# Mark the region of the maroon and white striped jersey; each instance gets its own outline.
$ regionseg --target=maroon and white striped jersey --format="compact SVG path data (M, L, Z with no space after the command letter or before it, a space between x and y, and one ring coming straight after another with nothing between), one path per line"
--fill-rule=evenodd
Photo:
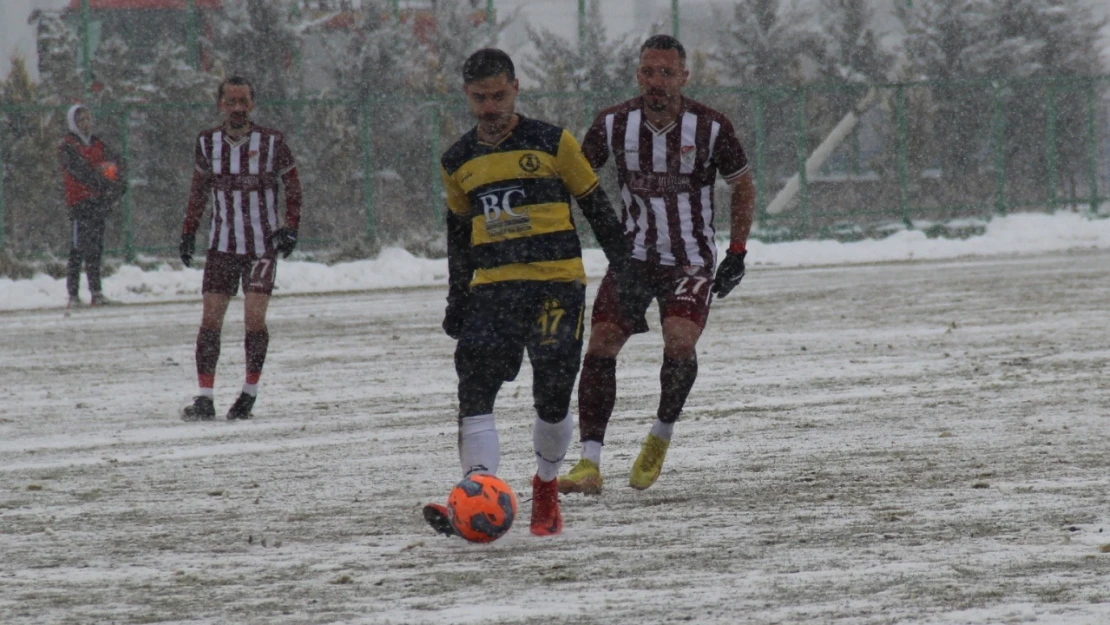
M684 98L682 111L677 120L665 128L654 128L643 116L643 98L637 97L602 111L588 131L582 144L585 156L595 170L601 168L612 154L617 168L626 234L631 240L633 257L644 261L671 266L698 266L715 267L716 250L714 225L713 187L718 171L727 182L733 182L749 169L747 158L731 124L724 115L700 103Z
M213 208L208 249L258 258L275 255L269 237L279 226L276 195L279 177L285 186L286 202L285 226L295 229L299 226L301 203L301 190L293 155L279 131L252 124L250 131L237 139L232 139L222 126L202 131L198 136L195 151L195 172L184 227L184 234L194 234L210 197Z

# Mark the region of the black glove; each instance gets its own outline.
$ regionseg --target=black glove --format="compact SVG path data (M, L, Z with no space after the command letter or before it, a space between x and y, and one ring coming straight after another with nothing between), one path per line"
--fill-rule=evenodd
M746 251L738 252L728 252L726 257L717 270L712 291L716 295L722 298L728 295L741 281L745 274L745 261Z
M190 267L195 250L195 234L182 234L181 240L179 248L179 253L181 260L186 267Z
M282 254L282 258L287 258L292 252L296 246L297 242L297 230L286 227L282 227L272 233L270 237L270 241L277 253Z
M646 296L647 285L643 277L634 264L629 262L613 268L613 275L618 295L619 302L622 314L632 324L635 329L646 329L647 324L645 316L646 310L640 310L639 304Z
M468 290L455 287L450 287L447 299L447 305L442 327L445 333L450 337L454 339L458 339L460 335L465 318L469 301L470 294Z

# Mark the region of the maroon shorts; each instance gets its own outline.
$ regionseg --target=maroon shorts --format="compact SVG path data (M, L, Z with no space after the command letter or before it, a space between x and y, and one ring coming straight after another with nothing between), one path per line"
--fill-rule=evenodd
M653 264L632 260L648 287L641 301L635 303L636 310L646 311L653 299L658 301L661 319L676 317L688 319L704 330L712 300L711 288L713 284L712 270L698 266L678 267ZM593 325L600 322L616 324L629 334L643 333L648 330L646 323L636 324L626 319L622 313L615 281L612 273L608 270L599 288L593 307L591 321Z
M270 256L255 258L249 256L209 250L207 254L202 283L202 294L210 293L236 296L241 282L244 293L272 294L276 276L276 257Z

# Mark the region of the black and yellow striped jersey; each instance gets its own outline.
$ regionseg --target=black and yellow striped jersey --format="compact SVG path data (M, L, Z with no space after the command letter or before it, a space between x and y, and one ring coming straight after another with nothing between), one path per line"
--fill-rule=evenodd
M448 208L457 216L471 221L470 246L475 269L471 286L512 280L575 281L585 282L580 243L570 208L570 196L582 197L594 192L599 180L583 154L580 145L566 129L520 115L518 124L507 137L495 145L480 142L475 128L462 137L443 154L441 166Z

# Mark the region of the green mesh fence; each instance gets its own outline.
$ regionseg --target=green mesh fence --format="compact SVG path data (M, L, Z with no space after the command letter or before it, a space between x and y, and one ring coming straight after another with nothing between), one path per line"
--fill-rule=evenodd
M689 90L688 95L724 112L735 124L753 167L758 194L756 237L766 241L828 236L844 240L881 235L895 228L944 229L1016 211L1045 211L1066 208L1101 215L1110 187L1110 76L1048 80L829 85L759 89L718 88ZM260 102L255 121L284 130L296 156L305 192L302 238L306 249L367 249L365 245L398 244L423 253L442 252L443 205L437 161L441 152L473 125L461 96L430 98L383 97L372 101L311 100ZM213 106L208 104L94 105L95 131L128 160L130 190L111 217L106 244L110 252L130 259L139 254L167 254L175 250L193 170L193 146L197 131L221 122ZM0 249L26 257L66 253L68 227L56 150L66 128L64 108L35 106L0 107ZM627 93L522 93L518 107L523 113L563 125L580 138L599 110L635 94ZM868 103L855 124L814 168L811 155L864 99ZM717 226L727 231L728 189L722 185L718 195ZM789 202L774 201L793 176L797 191ZM602 173L603 184L616 197L612 167Z

